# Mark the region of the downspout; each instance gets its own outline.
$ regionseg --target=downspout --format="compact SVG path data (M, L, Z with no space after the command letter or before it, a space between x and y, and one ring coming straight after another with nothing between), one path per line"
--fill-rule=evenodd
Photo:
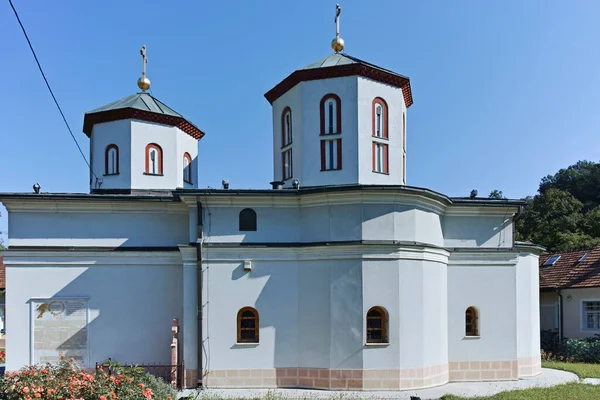
M197 314L198 318L198 331L199 335L198 356L198 377L200 387L203 387L203 350L204 346L203 333L203 299L202 295L203 291L202 251L203 233L203 211L201 202L197 200L197 208L198 212L197 223L197 240L196 240L198 280L198 310Z
M557 293L559 302L559 328L558 326L559 332L559 336L560 344L562 344L563 338L563 297L560 289L557 289Z

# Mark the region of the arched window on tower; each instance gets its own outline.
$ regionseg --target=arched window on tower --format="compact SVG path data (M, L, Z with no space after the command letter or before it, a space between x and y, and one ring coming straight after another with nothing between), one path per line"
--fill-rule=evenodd
M111 144L106 147L105 154L105 175L114 175L119 173L119 151L118 146L114 144Z
M146 145L145 166L145 173L149 175L163 175L163 164L162 149L158 144L153 143Z
M249 307L245 307L240 309L237 316L237 343L259 343L259 315L256 309Z
M185 154L184 152L183 163L183 171L184 181L191 184L192 182L192 160L190 154L186 152Z
M257 217L256 213L253 209L249 208L245 208L240 212L239 217L239 231L257 231Z
M341 99L336 94L330 93L322 98L320 104L320 132L321 138L320 142L321 156L321 171L338 170L342 169L342 140L339 136L342 132L342 116ZM337 135L332 137L331 135Z
M287 146L292 143L292 112L290 107L285 107L282 113L282 148Z
M376 306L367 311L366 322L367 343L388 343L388 317L387 312L383 307Z
M479 336L478 317L478 313L475 307L472 306L466 309L465 316L465 336Z
M372 136L379 138L388 139L388 109L387 104L384 99L378 97L373 100L372 108L373 110L372 126L373 130Z

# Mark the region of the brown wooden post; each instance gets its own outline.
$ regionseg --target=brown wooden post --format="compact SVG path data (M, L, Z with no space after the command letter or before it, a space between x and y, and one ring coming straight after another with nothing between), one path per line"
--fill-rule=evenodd
M179 344L178 340L179 328L178 319L173 319L172 330L171 356L171 385L174 389L178 389L178 383L179 381L178 376L179 358L178 360L179 348Z

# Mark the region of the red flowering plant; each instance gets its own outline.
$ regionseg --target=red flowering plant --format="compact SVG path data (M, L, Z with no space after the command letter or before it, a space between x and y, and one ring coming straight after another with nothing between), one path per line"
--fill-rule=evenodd
M124 367L116 363L111 363L109 367L110 373L100 368L93 372L86 371L76 364L74 359L61 358L57 365L40 365L27 367L15 372L7 372L0 380L0 398L8 400L153 400L171 400L175 399L175 394L168 384L163 381L146 374L139 368Z
M4 364L6 361L6 354L4 350L1 350L0 353L0 364Z

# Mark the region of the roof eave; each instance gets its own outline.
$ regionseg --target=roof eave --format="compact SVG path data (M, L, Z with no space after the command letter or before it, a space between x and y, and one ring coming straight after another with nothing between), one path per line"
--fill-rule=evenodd
M205 133L194 125L182 117L179 117L167 114L163 114L131 108L124 108L120 109L86 113L84 117L83 132L89 137L91 136L94 124L127 119L134 119L174 126L183 131L197 140L201 140Z
M407 108L413 104L412 92L409 78L404 76L361 64L347 64L345 65L298 70L295 71L270 90L264 95L271 105L272 103L300 82L307 81L352 76L360 76L403 89L402 90L405 102Z

